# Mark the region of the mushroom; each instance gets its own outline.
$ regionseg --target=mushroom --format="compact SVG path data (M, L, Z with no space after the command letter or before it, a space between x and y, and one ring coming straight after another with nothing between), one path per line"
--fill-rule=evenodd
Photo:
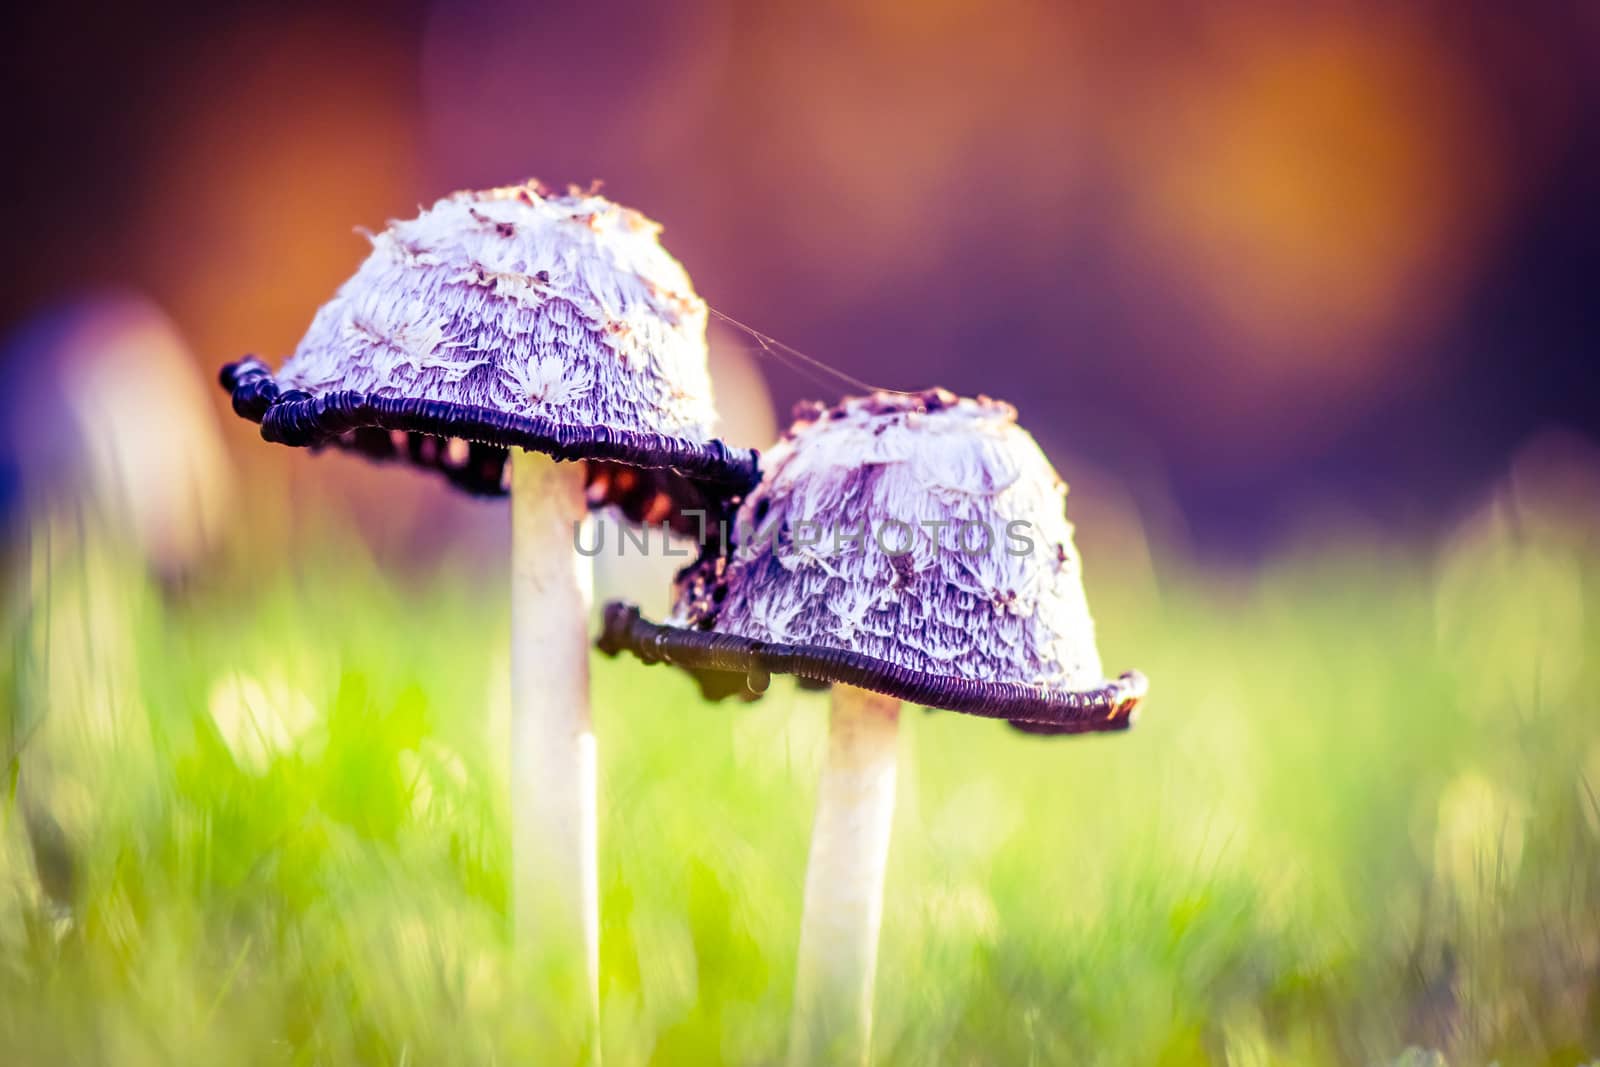
M762 483L745 497L719 551L713 546L679 577L677 605L665 625L652 624L626 602L607 605L600 648L611 655L626 649L645 662L669 661L694 671L708 697L760 695L775 672L834 688L806 881L790 1052L791 1063L864 1061L870 1045L872 992L894 790L898 709L901 701L1010 721L1033 732L1080 733L1124 730L1147 689L1136 671L1108 681L1102 671L1064 502L1066 487L1008 404L934 390L918 394L878 394L846 400L832 409L809 406L763 460Z
M707 309L681 266L659 245L659 224L590 192L553 195L532 184L452 195L371 237L372 253L318 314L276 377L254 357L228 365L220 375L237 413L260 423L263 438L291 446L335 447L433 470L471 494L512 496L512 707L511 750L515 923L519 937L554 958L581 952L590 1021L598 1012L598 929L594 742L589 709L587 622L592 596L592 565L578 550L576 525L589 509L613 504L632 520L692 531L696 508L712 514L754 481L756 456L710 437L715 415L706 360Z
M56 511L79 511L69 526L82 530L85 514L127 537L166 592L175 593L207 562L226 525L234 482L224 458L218 421L206 402L205 383L181 334L158 307L136 291L108 290L92 292L32 317L0 345L0 374L9 385L0 399L0 518L9 530Z

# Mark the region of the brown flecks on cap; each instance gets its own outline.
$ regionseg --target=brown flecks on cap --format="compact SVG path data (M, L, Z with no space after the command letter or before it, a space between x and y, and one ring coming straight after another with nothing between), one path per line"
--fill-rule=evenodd
M790 437L806 425L822 421L838 421L857 413L876 416L917 415L941 412L964 403L1002 418L1015 419L1015 410L1011 405L981 395L975 398L965 399L942 387L932 387L914 392L898 392L878 391L862 396L850 397L831 407L817 401L801 401L793 406L791 416L792 423L784 437Z
M329 424L329 412L301 413L301 430L331 436L350 430L373 398L417 404L417 411L438 412L441 405L484 410L515 420L548 420L572 435L621 431L641 442L660 436L712 454L715 415L706 363L706 310L684 268L659 244L659 227L640 216L634 225L625 209L578 187L558 198L531 184L457 194L437 201L414 218L390 221L357 271L313 317L307 332L277 375L279 388L333 404L343 425ZM234 393L241 415L263 422L278 397L242 381ZM434 433L433 425L388 427ZM562 224L575 217L594 232ZM250 371L271 378L263 365Z
M819 401L811 400L803 400L794 404L791 410L791 421L795 423L805 423L817 421L827 410L826 405Z
M762 460L763 481L746 495L730 533L733 543L720 571L700 564L681 573L672 622L718 635L809 648L834 648L922 675L1070 691L1094 689L1105 684L1060 479L1032 437L1017 425L1009 405L960 398L940 389L916 394L878 394L845 400L816 421L800 422ZM976 551L952 543L952 531L975 525L992 532L989 547ZM1019 557L1002 535L1019 519L1027 524L1033 547ZM784 531L819 529L835 532L799 549Z

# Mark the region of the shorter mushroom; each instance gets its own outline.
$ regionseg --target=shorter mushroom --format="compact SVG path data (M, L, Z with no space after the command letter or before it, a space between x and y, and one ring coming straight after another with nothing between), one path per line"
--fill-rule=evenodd
M763 480L745 499L722 542L679 576L677 608L664 626L651 623L628 603L608 604L600 648L611 655L626 649L646 662L671 662L693 671L708 697L760 695L775 672L835 688L806 882L790 1062L863 1062L870 1046L872 990L894 790L898 708L901 701L1010 721L1032 732L1085 733L1125 730L1147 689L1137 672L1104 679L1064 501L1066 487L1008 404L934 390L919 394L878 394L805 409L763 461Z

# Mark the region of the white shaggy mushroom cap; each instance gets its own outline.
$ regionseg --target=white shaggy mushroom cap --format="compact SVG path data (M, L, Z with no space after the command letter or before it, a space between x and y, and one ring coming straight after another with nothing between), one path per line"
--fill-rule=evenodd
M1065 517L1066 486L1008 404L934 392L917 395L884 394L855 398L801 420L763 458L764 479L742 504L734 534L735 546L720 576L708 582L688 579L674 622L756 640L853 651L895 666L943 677L1082 690L1105 684L1070 524ZM866 524L864 544L848 538Z
M320 311L278 377L280 387L318 394L340 390L481 407L570 425L662 434L699 444L709 439L715 416L707 364L707 309L681 265L659 244L660 225L601 196L575 192L552 197L531 183L479 192L459 192L371 237L373 253Z

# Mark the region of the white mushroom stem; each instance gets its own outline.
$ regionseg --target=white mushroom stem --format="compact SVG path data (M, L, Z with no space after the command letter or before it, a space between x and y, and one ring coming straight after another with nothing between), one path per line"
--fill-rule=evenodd
M883 904L883 891L895 796L899 700L839 683L833 687L828 746L820 781L806 879L788 1063L793 1067L818 1063L865 1064L870 1048L874 980Z
M580 996L591 1036L598 1032L598 921L596 749L590 714L588 626L593 592L592 562L577 551L575 535L586 514L583 465L515 449L512 454L511 784L513 863L513 920L518 943L554 975L582 977L582 989L562 988L562 998Z

